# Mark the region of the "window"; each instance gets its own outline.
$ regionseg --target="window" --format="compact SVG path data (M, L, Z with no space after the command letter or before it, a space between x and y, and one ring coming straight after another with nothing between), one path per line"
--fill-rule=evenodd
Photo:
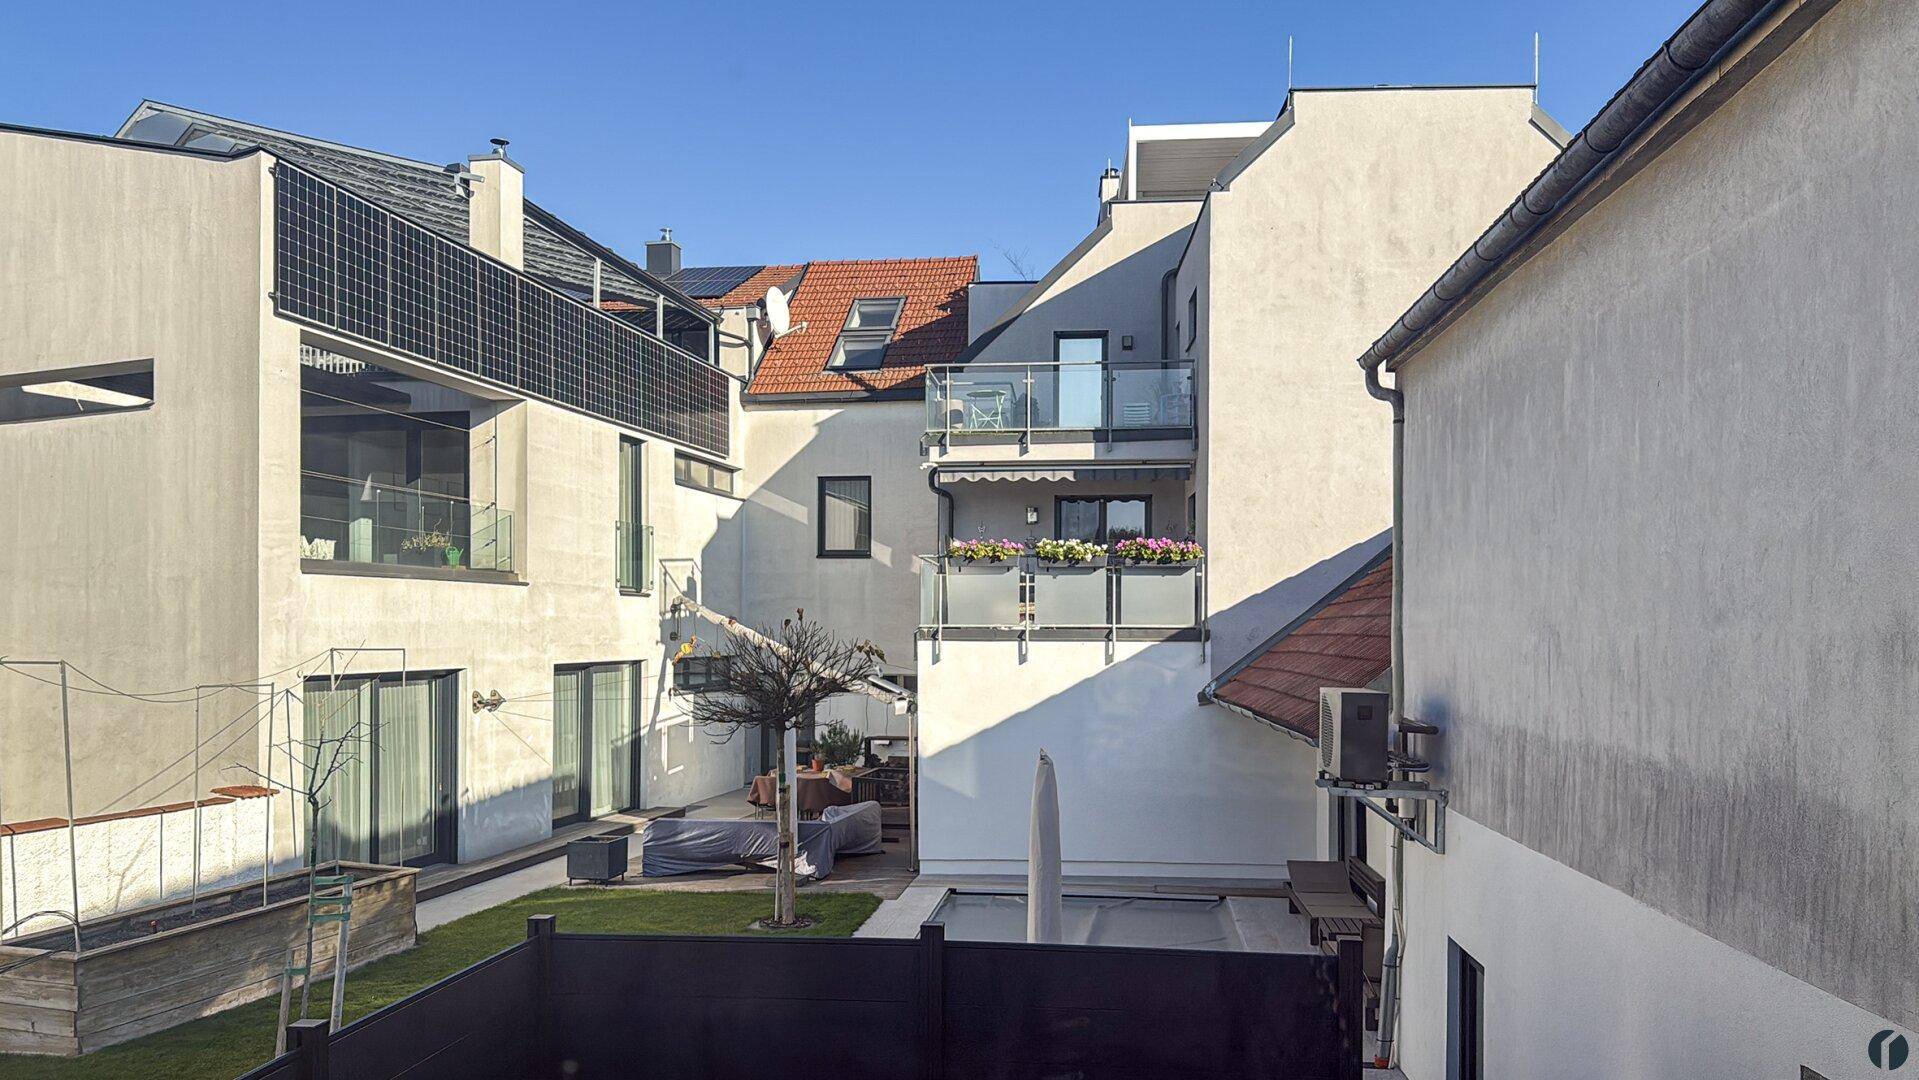
M871 477L855 477L821 477L819 481L818 556L822 558L868 558L871 554Z
M1161 281L1161 358L1170 360L1175 358L1175 344L1178 340L1176 286L1177 269L1167 271Z
M829 362L829 368L845 370L865 370L880 368L887 347L896 332L904 302L904 298L862 298L853 302Z
M319 820L318 855L321 861L341 860L412 865L454 861L456 851L458 692L458 673L411 673L309 678L303 684L304 733L330 761L337 752L340 766L327 783Z
M1050 396L1055 402L1052 418L1061 429L1096 429L1104 426L1106 370L1102 366L1107 358L1107 334L1103 331L1063 331L1055 333L1053 359L1059 367L1051 376L1058 381L1054 387L1046 386L1047 378L1043 372L1035 372L1040 378L1034 391L1042 403Z
M153 365L151 359L121 363L20 374L0 378L0 422L43 420L145 409L154 404Z
M723 684L727 675L728 656L683 656L673 662L673 686L676 691L686 693L703 693Z
M1188 296L1184 348L1190 351L1196 341L1198 317L1197 300L1197 289L1195 288Z
M641 663L633 661L587 666L559 667L554 670L552 764L552 823L558 825L627 809L639 803L639 780Z
M619 441L619 515L616 524L616 582L620 589L646 593L651 590L652 545L650 531L645 522L643 442L622 436Z
M675 463L675 480L680 485L727 496L734 496L736 469L714 463L682 453L676 452Z
M1484 968L1455 942L1449 941L1449 1021L1448 1025L1449 1059L1448 1080L1484 1080Z
M1147 535L1150 524L1150 498L1145 496L1094 497L1061 497L1056 500L1055 538L1105 543Z

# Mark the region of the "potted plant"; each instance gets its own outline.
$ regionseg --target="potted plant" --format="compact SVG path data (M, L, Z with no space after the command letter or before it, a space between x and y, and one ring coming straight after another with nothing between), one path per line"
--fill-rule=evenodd
M856 764L860 757L863 746L861 736L847 727L843 721L833 719L815 733L814 744L820 759L829 767Z
M409 536L402 541L402 551L409 553L415 553L424 557L431 561L437 561L452 544L452 539L449 533L436 529L428 529Z
M966 563L998 563L1018 558L1026 554L1025 545L1020 541L1008 539L957 540L950 542L947 552L947 557Z
M1105 559L1108 550L1107 546L1076 539L1041 539L1035 546L1035 554L1043 561L1068 566L1077 566Z
M1168 538L1154 538L1138 537L1121 540L1112 546L1113 555L1136 564L1171 565L1198 562L1203 556L1203 551L1199 543Z

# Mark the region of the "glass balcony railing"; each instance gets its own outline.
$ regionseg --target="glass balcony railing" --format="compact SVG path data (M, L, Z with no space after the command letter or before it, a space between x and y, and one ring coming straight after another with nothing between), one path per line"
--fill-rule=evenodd
M950 434L1045 431L1165 429L1189 433L1194 424L1193 370L1190 360L1144 363L983 363L929 367L926 378L927 432Z
M301 476L301 543L303 559L379 565L425 567L513 572L513 515L489 505L477 505L461 497L304 471Z
M619 589L649 594L653 590L654 530L652 526L620 521L616 525L616 576Z
M1172 564L1136 564L1117 561L1070 566L1048 563L1029 556L1003 562L970 562L937 556L921 556L921 623L923 627L1019 630L1042 629L1188 629L1204 624L1204 560Z

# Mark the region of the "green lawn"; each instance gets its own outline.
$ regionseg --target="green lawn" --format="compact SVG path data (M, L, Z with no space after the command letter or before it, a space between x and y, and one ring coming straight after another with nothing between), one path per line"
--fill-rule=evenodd
M420 935L418 947L350 972L347 982L345 1016L349 1022L523 939L528 915L556 914L560 932L746 934L746 925L770 912L771 892L682 892L632 889L576 889L554 888L483 910ZM74 1059L0 1054L0 1078L7 1080L105 1080L109 1078L230 1078L271 1057L278 997L269 998ZM810 936L849 936L879 905L879 898L865 893L817 893L800 897L800 911L820 921L798 934ZM316 995L323 1001L328 990L316 983Z

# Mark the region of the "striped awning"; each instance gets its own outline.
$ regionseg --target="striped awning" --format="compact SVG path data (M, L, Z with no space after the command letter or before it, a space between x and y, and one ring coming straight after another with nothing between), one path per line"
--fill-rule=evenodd
M1069 467L979 466L938 469L938 477L942 482L994 481L1068 482L1086 480L1110 480L1130 482L1145 482L1165 480L1185 480L1191 477L1191 467L1182 465L1154 466L1114 466L1077 465Z

